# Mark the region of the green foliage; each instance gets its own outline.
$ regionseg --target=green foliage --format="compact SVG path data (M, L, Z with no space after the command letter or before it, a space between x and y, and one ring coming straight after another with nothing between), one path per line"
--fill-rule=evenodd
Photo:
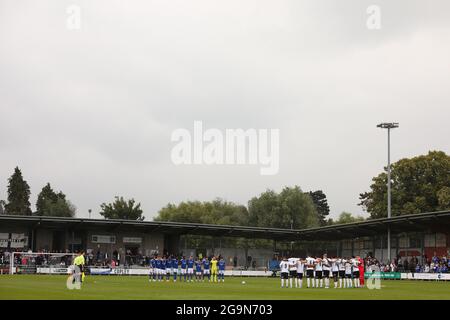
M301 229L319 226L319 220L317 212L313 202L309 194L304 194L298 185L293 187L285 187L280 194L272 190L268 190L257 197L252 198L249 202L249 221L250 225L264 227L287 228Z
M182 202L178 205L170 204L160 210L157 217L153 220L158 221L167 221L186 222L212 224L233 225L248 225L248 213L245 206L235 204L218 198L213 201L209 202L192 201Z
M443 187L437 191L438 205L438 209L441 210L445 210L449 208L450 208L450 188L449 186L445 186Z
M351 213L347 212L342 212L339 216L339 217L335 222L334 220L332 224L343 224L348 223L361 222L365 220L365 218L361 216L353 216Z
M423 155L409 159L402 159L395 163L391 167L391 173L392 215L394 216L450 209L450 157L441 151L430 151L427 155ZM371 218L379 218L387 216L387 173L383 172L372 179L371 191L360 194L360 204L366 211L370 213Z
M135 205L135 200L131 199L127 201L122 197L115 196L115 202L107 204L105 203L101 204L101 209L103 210L99 213L106 218L104 219L119 219L132 220L143 221L145 217L141 215L143 212L140 206L141 206L140 202Z
M327 222L326 217L329 215L330 211L326 196L321 189L313 192L311 190L309 193L315 206L318 216L319 222L321 226L327 225Z
M76 208L71 202L59 197L58 197L56 201L46 200L45 201L44 207L45 207L43 214L44 216L65 217L73 217L75 216Z
M299 187L296 186L292 188L286 187L279 193L269 190L254 198L249 201L249 208L219 199L209 202L192 201L182 202L178 205L170 204L160 210L154 221L168 221L234 225L288 228L304 228L318 226L319 220L316 209L312 200L308 193L303 193Z
M76 209L74 205L69 202L66 198L65 194L60 191L59 193L55 193L48 182L42 189L38 196L36 204L36 215L43 216L71 217L75 216Z
M30 203L29 199L30 195L30 188L27 182L23 178L20 170L17 166L13 174L8 181L9 182L7 190L8 196L8 202L5 207L6 213L12 215L31 215Z
M47 215L46 213L48 204L55 203L58 199L58 198L56 194L53 190L50 185L50 183L47 183L42 189L38 196L36 204L36 215L43 216Z

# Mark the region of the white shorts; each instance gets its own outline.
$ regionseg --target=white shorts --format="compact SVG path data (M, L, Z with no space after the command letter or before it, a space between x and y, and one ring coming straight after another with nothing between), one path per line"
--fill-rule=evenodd
M196 273L197 275L201 275L203 273L201 271L197 271Z
M208 269L206 269L202 271L204 272L202 273L206 274L210 274L210 270Z
M193 268L188 268L187 271L188 274L193 274Z
M218 271L219 275L224 275L225 271L226 270L220 270Z
M186 269L181 269L181 274L184 274L182 275L186 274Z
M172 268L166 268L166 274L172 274Z

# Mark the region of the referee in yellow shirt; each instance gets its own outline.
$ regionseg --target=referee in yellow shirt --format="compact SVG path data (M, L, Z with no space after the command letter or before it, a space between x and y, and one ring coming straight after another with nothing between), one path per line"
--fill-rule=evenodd
M84 273L85 258L84 257L84 251L81 251L78 255L74 260L74 265L79 268L79 275L77 276L81 276L80 281L81 282L83 282L85 276Z
M216 257L213 257L211 261L211 273L213 281L213 282L217 282L218 267L217 266L218 261L217 261Z

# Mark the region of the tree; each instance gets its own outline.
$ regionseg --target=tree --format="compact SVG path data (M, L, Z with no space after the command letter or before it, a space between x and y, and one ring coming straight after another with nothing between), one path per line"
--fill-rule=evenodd
M58 198L56 194L53 190L50 185L50 183L47 183L42 189L38 196L36 204L36 215L42 216L46 216L45 212L49 203L53 203L57 201L59 199Z
M23 178L20 169L16 167L13 174L8 181L9 182L7 190L8 196L8 202L5 207L7 214L14 215L31 215L30 203L29 199L30 195L30 188L27 182Z
M99 213L106 218L104 219L119 219L132 220L143 221L145 217L141 215L143 212L140 206L141 206L140 202L135 205L135 199L126 200L122 197L115 196L115 202L107 204L105 203L101 204L101 209L103 210Z
M333 224L343 224L348 223L361 222L365 220L364 217L360 216L353 216L351 213L347 212L342 212L339 216L339 218L335 221L333 221Z
M257 197L252 198L249 202L249 223L253 226L284 228L290 228L299 229L319 226L319 221L316 209L312 200L308 194L303 193L299 186L285 187L279 194L272 190L268 190Z
M169 204L163 208L158 212L158 216L153 219L156 221L167 221L212 224L233 225L248 225L248 212L245 206L239 205L218 198L209 202L192 201L182 202L177 205L173 204Z
M60 191L59 193L55 193L51 187L49 182L42 189L38 196L36 204L36 215L43 216L74 217L76 212L76 208L70 201L66 200L66 195Z
M75 216L76 208L71 202L62 198L58 197L56 201L54 202L50 200L46 200L45 206L45 210L43 215L47 216L64 217L73 217Z
M395 163L391 167L391 192L392 198L391 203L393 216L450 209L450 157L441 151L430 151L427 155L423 155L408 159L402 159ZM371 191L360 194L360 205L370 214L371 218L379 218L387 216L387 173L383 172L372 179Z
M443 187L437 191L438 205L438 210L448 210L446 209L450 208L450 188L449 186L445 186Z
M320 225L323 226L327 224L327 222L326 217L329 215L330 211L329 205L328 205L326 196L321 189L313 192L311 190L309 193L315 206L317 212Z
M289 228L304 228L318 226L319 222L317 212L309 193L303 193L299 187L296 186L292 188L286 187L279 194L269 189L258 197L255 197L249 201L248 210L245 206L226 201L219 198L209 202L192 201L182 202L178 205L170 204L160 210L154 221L168 221L215 224L270 227Z

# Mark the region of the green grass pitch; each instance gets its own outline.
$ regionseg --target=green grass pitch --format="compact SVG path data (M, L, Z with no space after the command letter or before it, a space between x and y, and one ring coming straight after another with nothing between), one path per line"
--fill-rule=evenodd
M51 275L1 275L0 280L0 300L13 299L106 299L128 299L137 300L141 299L202 300L219 300L236 299L240 300L289 299L342 299L347 300L356 299L373 300L383 299L394 300L409 299L450 299L450 282L393 280L381 280L381 290L370 290L366 288L352 289L334 289L280 288L280 280L276 278L226 278L224 283L195 282L191 283L179 282L149 282L147 277L137 276L87 276L80 290L69 290L66 286L67 276Z

